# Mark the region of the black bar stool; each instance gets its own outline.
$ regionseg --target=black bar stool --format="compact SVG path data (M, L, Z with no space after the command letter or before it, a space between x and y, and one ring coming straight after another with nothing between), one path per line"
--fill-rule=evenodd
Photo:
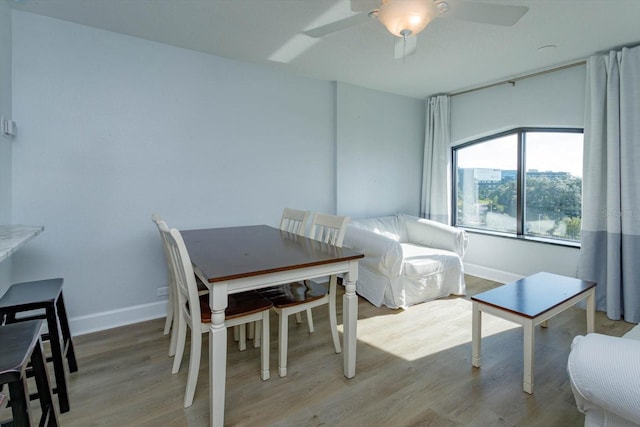
M27 365L31 362L39 400L42 412L38 426L59 426L59 420L53 402L47 367L40 338L43 320L31 320L14 324L0 326L0 341L2 345L0 349L0 386L8 384L10 403L13 419L8 425L19 427L27 427L32 425L31 420L30 396L27 385Z
M54 393L57 393L61 413L68 412L70 408L65 374L64 359L66 355L70 373L78 370L73 343L69 327L62 291L63 279L59 278L25 282L11 285L5 294L0 299L0 324L3 320L7 324L35 319L47 319L48 334L43 335L42 339L50 341L52 360L56 379ZM35 314L29 313L18 318L17 314L33 310L44 310L44 314ZM62 335L63 345L61 345L60 335Z

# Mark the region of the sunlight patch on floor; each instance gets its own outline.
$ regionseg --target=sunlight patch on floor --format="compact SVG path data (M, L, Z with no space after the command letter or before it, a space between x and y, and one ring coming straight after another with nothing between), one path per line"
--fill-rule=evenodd
M428 356L462 345L468 346L470 358L472 325L471 318L471 302L464 298L450 298L432 301L416 305L393 314L385 313L378 316L364 317L358 319L358 340L378 349L408 361L416 360ZM483 313L482 320L482 335L483 339L487 337L520 327L520 325Z

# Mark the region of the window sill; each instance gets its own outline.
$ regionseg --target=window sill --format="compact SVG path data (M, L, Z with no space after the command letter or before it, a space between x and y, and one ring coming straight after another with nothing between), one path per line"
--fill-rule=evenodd
M460 226L455 226L472 234L478 234L502 238L527 241L532 242L572 248L579 249L581 248L581 242L577 242L568 240L554 239L530 236L518 235L507 233L479 229Z

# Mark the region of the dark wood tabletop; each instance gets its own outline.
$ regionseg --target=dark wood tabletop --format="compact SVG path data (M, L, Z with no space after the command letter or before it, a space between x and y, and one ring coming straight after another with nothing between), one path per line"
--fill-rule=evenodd
M550 273L542 272L470 297L472 300L480 302L529 318L533 318L594 287L596 283Z
M340 248L264 225L187 230L181 232L192 262L207 279L211 283L289 270L363 258L363 254L344 248Z

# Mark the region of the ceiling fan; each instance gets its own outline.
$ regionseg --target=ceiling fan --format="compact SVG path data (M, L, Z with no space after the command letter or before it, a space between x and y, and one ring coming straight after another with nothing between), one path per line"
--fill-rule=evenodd
M433 20L437 18L449 18L502 26L513 26L528 10L527 6L500 5L461 0L351 0L351 10L360 13L303 32L306 36L317 38L367 22L375 18L385 26L389 32L398 38L395 47L395 58L398 59L415 53L417 44L417 35Z

